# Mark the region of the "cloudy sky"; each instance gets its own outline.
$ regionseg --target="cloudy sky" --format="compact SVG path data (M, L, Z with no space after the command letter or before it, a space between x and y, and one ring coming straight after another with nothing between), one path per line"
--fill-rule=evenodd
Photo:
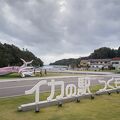
M63 58L68 58L84 56L89 55L94 49L105 46L113 48L118 48L120 45L120 0L0 0L0 42L5 43L14 44L21 48L26 48L31 51L37 56L41 58L44 62L46 64L50 63Z

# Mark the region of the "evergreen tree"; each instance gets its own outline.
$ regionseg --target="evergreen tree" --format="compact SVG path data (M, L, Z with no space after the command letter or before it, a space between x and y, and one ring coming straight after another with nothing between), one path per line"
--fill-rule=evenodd
M117 56L120 57L120 48L119 46Z
M6 43L4 44L0 43L0 67L8 66L12 66L19 65L19 66L23 64L21 60L19 59L21 58L25 59L27 61L33 60L33 66L41 66L43 65L43 61L42 63L41 59L37 58L33 53L27 50L25 51L21 50L17 47L13 45L6 44Z

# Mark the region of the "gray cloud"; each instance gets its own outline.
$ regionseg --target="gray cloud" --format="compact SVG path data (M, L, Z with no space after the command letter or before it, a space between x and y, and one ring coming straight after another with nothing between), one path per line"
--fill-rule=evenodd
M119 16L120 8L120 0L0 0L0 41L14 44L22 48L24 47L27 48L33 52L38 56L43 58L46 63L52 62L53 60L60 59L63 57L77 57L87 55L95 49L99 47L106 46L116 48L120 45L120 14Z

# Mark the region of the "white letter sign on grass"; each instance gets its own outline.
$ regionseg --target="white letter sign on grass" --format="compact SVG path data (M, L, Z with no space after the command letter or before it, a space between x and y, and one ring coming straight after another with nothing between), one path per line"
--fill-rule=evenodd
M120 88L120 78L116 78L115 81L115 86L116 88Z
M43 80L39 82L31 89L27 91L25 91L25 93L26 95L31 94L33 94L35 91L35 103L38 104L40 102L39 97L40 91L40 87L43 85L47 85L51 87L51 90L50 95L47 99L48 103L49 102L53 100L59 100L64 98L65 97L69 97L80 96L84 94L89 94L91 93L89 88L90 86L90 82L88 78L83 78L85 79L81 78L78 78L78 87L74 84L68 84L65 89L64 82L65 81L58 81L52 80L49 82L48 82L45 80ZM55 88L56 86L60 86L60 95L59 95L55 97Z
M90 87L89 89L90 85L90 81L89 78L78 78L78 95L88 94L92 93L90 91Z
M68 84L66 87L66 96L69 97L76 96L76 86L73 84Z
M104 88L103 88L96 92L102 92L110 90L114 90L115 89L120 88L119 84L120 86L120 78L114 78L112 77L111 79L107 81L101 80L99 80L99 83L104 84ZM112 84L113 85L110 84L111 82Z
M71 83L66 85L64 82L65 81L58 81L52 80L48 82L47 80L42 80L35 85L34 87L27 91L25 91L25 94L31 94L35 93L35 102L33 103L25 104L21 105L19 109L22 110L26 109L35 108L37 112L38 110L39 112L39 107L47 106L55 104L60 104L65 101L68 100L68 102L72 100L76 100L76 98L78 102L82 97L87 96L91 96L91 99L93 94L90 91L90 79L86 77L84 78L78 78L77 86L75 81L74 85L73 83ZM112 77L111 79L106 81L100 80L99 81L100 83L104 85L105 86L94 94L94 95L108 93L109 95L113 92L115 92L119 93L120 91L120 78L114 78ZM40 89L42 85L44 88L44 85L50 87L50 94L46 101L40 101ZM60 90L60 94L57 96L55 96L55 91L57 86L57 89L59 86Z
M43 81L38 82L33 88L27 91L25 91L25 93L26 95L31 94L35 92L35 102L36 104L39 103L39 96L40 86L45 85L43 84L47 84L47 81L45 80L41 80Z
M59 81L51 80L51 82L48 82L48 86L51 86L51 93L49 97L48 96L47 100L50 101L54 98L55 90L55 86L60 85L61 87L61 94L58 96L56 96L56 99L62 99L64 96L64 82L63 81Z
M78 85L76 86L75 84L71 84L71 83L66 85L66 86L65 88L64 81L58 81L52 80L49 82L46 81L48 80L43 80L39 82L31 89L27 91L25 91L25 94L33 94L35 91L35 104L36 104L40 103L40 99L39 101L40 95L39 97L40 93L40 90L41 86L46 85L50 87L51 89L50 94L46 101L41 101L44 102L49 102L54 100L58 101L56 100L61 100L65 98L78 97L84 95L91 94L90 89L90 82L89 78L78 78ZM103 92L109 90L114 90L118 88L120 88L120 78L113 78L107 81L103 81L101 79L101 81L99 80L100 83L104 84L104 88L103 88L96 92L97 93ZM56 86L60 86L60 95L56 96L55 95L55 88ZM115 84L114 86L110 85L111 82Z

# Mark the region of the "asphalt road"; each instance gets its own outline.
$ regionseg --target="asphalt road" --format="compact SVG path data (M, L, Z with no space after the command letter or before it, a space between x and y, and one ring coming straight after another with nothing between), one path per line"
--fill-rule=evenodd
M65 77L58 77L42 78L31 78L19 79L9 80L3 81L5 80L0 81L0 98L6 97L10 97L24 95L26 90L29 90L30 89L36 84L40 81L43 80L51 81L53 78L56 82L58 80L60 81L64 81L65 83L65 87L68 84L72 83L76 85L77 87L78 77L79 76L74 77L76 76L70 76L72 77L67 76ZM90 78L91 84L92 85L98 84L98 80L108 80L112 77L108 75L101 76L103 75L95 76L89 76L91 75L87 76ZM40 92L45 92L50 91L50 87L46 86L48 85L43 85L42 87L41 85ZM60 88L60 86L56 86L56 90Z

